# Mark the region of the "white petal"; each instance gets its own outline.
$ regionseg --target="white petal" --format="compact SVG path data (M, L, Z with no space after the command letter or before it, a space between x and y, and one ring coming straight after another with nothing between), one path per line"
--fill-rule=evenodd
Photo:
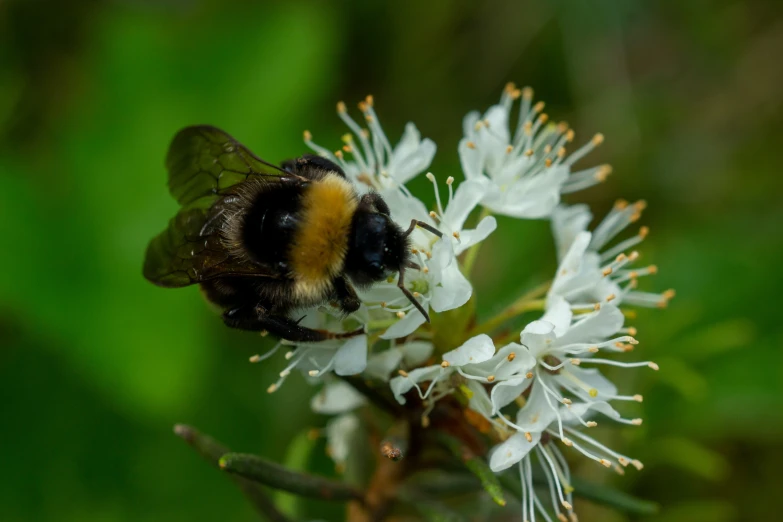
M546 301L547 308L546 312L542 318L542 320L550 322L554 325L554 332L558 337L563 335L568 329L571 324L572 314L569 303L562 296L553 295Z
M541 384L538 380L534 380L530 395L524 407L517 412L516 425L527 433L540 432L547 428L556 418L556 413L553 407L557 407L558 404L551 396L547 402L546 392Z
M561 169L551 169L544 174L529 178L523 178L515 183L504 193L501 201L496 201L493 207L488 201L486 205L498 212L512 217L534 219L548 217L560 201L560 192L562 184L568 176L568 172Z
M432 290L432 299L429 303L434 311L440 312L457 308L463 305L469 300L472 293L472 287L469 282L461 272L455 256L448 241L440 240L434 246L432 252L432 262L429 267L436 285Z
M555 326L551 323L547 321L537 320L527 324L521 335L521 344L527 347L530 353L533 357L537 357L541 354L548 350L556 338L554 331Z
M562 260L579 233L587 231L587 227L592 219L592 215L589 210L588 206L584 204L571 205L573 206L560 205L552 212L552 228L558 254L558 259Z
M468 179L459 185L452 200L448 205L443 216L443 220L453 231L460 231L469 215L478 204L483 197L486 190L486 185L478 180L472 180Z
M353 375L363 372L367 364L367 339L366 335L360 335L349 339L340 347L335 355L334 364L334 370L337 375L345 376L346 375Z
M464 117L462 122L463 128L463 136L470 138L475 134L475 126L478 121L480 117L480 113L477 111L471 111Z
M606 401L595 401L593 402L585 402L575 403L569 408L565 408L561 410L564 414L564 418L568 420L569 423L580 422L575 418L578 416L585 420L589 419L593 411L599 412L615 420L620 419L621 415Z
M443 371L446 371L439 365L418 368L408 373L408 376L397 376L390 380L390 387L396 400L401 404L406 404L406 399L402 396L412 389L415 384L433 379Z
M532 369L536 364L536 360L526 347L516 343L511 343L499 350L493 359L497 359L499 363L502 358L507 358L510 353L514 352L514 360L505 362L500 366L495 373L495 377L499 380L522 374L523 375Z
M443 355L443 360L448 362L452 366L457 367L473 363L480 363L489 359L493 356L495 349L492 339L487 334L481 334L470 339L458 348L448 352Z
M576 236L567 252L563 257L556 274L552 287L551 292L557 294L563 295L565 286L580 272L583 262L586 250L590 242L591 236L590 232L579 232Z
M615 385L601 374L598 369L592 368L586 369L570 366L567 371L580 380L588 387L597 391L596 399L601 400L606 400L617 395L617 389ZM566 379L565 375L561 373L554 378L558 379Z
M472 141L467 138L463 138L458 145L458 152L462 169L466 179L470 180L474 179L478 179L483 176L482 171L483 156L481 151L473 147L469 147L468 142Z
M412 333L421 325L426 321L425 317L415 308L408 311L405 316L387 329L380 337L383 339L395 339L407 336ZM427 307L425 303L425 310Z
M326 426L327 447L332 458L337 463L344 464L350 454L354 444L354 438L360 425L359 419L354 414L345 414L332 419Z
M482 384L475 380L468 380L466 385L473 394L469 400L469 407L487 417L491 417L493 408L490 398Z
M567 332L558 339L558 345L564 345L574 343L587 343L601 341L616 334L622 328L624 321L624 317L621 311L613 305L609 304L604 304L597 312L593 312L586 318L581 320L570 327Z
M351 386L343 381L337 380L333 380L325 385L322 390L311 399L311 407L314 412L324 414L333 415L347 412L363 404L366 400L363 395L358 392Z
M454 253L458 256L468 248L486 239L497 227L497 220L492 216L487 216L479 223L476 229L468 230L462 230L460 233L460 240L457 242L453 242L454 249Z
M493 386L491 391L492 415L496 414L504 407L511 403L525 391L532 384L532 379L527 379L523 374L522 376L506 380L499 382Z
M368 376L374 377L384 381L388 381L390 375L399 365L403 357L403 351L398 348L391 348L382 352L374 354L368 359L367 366L364 373Z
M403 354L404 360L408 367L415 367L422 364L431 356L434 349L434 346L430 343L422 341L413 341L399 347Z
M489 460L489 464L492 471L497 472L507 469L522 460L536 445L540 440L540 433L536 432L531 432L532 441L529 443L523 433L517 433L493 449Z

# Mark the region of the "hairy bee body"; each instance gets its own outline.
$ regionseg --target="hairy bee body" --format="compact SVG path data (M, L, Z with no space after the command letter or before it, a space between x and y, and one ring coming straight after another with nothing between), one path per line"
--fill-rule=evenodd
M410 261L408 235L415 225L428 226L414 220L406 233L390 217L388 207L381 196L373 192L360 197L339 166L323 158L307 155L277 167L262 161L227 134L210 126L184 128L173 140L167 159L170 190L183 207L167 228L148 245L143 275L160 286L174 287L199 284L206 298L222 310L224 322L231 327L250 330L265 330L292 341L315 341L358 334L354 332L334 333L302 327L289 314L296 309L331 303L347 315L357 310L361 304L352 285L363 287L383 279L393 272L400 272L399 288L413 300L403 283L404 268L417 266ZM411 301L427 316L416 300Z

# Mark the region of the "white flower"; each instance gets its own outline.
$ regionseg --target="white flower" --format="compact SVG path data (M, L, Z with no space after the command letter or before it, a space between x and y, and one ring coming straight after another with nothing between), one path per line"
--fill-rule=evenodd
M351 180L362 190L374 189L380 192L398 187L426 170L431 163L436 151L436 144L430 139L421 139L421 135L413 123L408 123L400 142L393 149L381 126L374 110L372 96L368 97L358 105L364 116L369 129L363 128L349 115L343 102L337 103L337 113L351 131L342 136L343 144L342 149L332 153L327 149L315 144L309 131L305 131L304 136L305 143L318 154L340 165Z
M657 364L648 361L627 363L592 357L600 351L627 352L637 341L629 335L616 336L622 331L624 316L614 305L603 305L596 311L574 317L568 303L561 297L555 296L550 299L548 310L542 318L527 325L521 335L521 342L538 361L534 371L536 381L526 406L531 411L546 413L540 417L537 412L531 416L539 423L549 424L548 417L558 422L560 438L564 438L558 404L569 407L575 402L589 403L612 400L641 401L641 395L618 395L617 388L594 368L584 369L579 366L586 364L599 364L629 368L646 366L658 370ZM524 432L532 429L529 424L511 424L514 428ZM595 425L576 415L577 420L587 427ZM636 420L627 420L628 424L637 424ZM580 410L571 408L572 414Z
M611 171L610 166L604 165L571 173L571 166L603 141L603 136L598 134L589 142L567 157L565 146L573 140L574 134L565 123L547 124L548 116L542 113L543 102L532 105L532 88L518 89L510 83L504 91L499 104L493 106L481 117L477 111L469 113L463 120L464 137L460 142L458 149L463 170L467 179L480 181L487 186L481 203L496 213L519 218L547 218L560 200L560 194L581 190L604 180ZM513 103L521 94L522 100L518 123L512 133L510 127L510 117Z
M424 363L431 355L434 348L432 344L424 341L412 341L399 346L393 346L386 350L373 355L369 358L365 372L368 377L374 378L383 381L388 381L392 372L399 367L402 362L407 367L415 367Z
M468 181L461 184L454 193L452 177L447 179L449 194L448 205L443 206L435 178L429 172L427 176L434 185L438 211L428 212L422 202L413 196L403 187L386 193L385 200L389 206L392 218L400 225L407 227L413 219L422 221L438 229L443 235L442 240L427 231L417 229L409 236L416 263L422 267L420 271L409 269L405 275L406 286L413 294L425 310L441 312L460 307L468 301L472 293L472 286L460 271L457 256L468 248L484 240L498 226L495 217L485 216L475 229L463 229L465 222L480 200L483 190L481 184ZM400 318L381 335L383 339L399 338L410 334L425 322L425 317L400 293L396 278L376 284L369 289L358 291L362 300L370 305L368 309L387 312L381 315L395 314Z
M360 427L360 422L357 416L351 413L347 413L335 417L328 422L325 429L327 442L327 450L330 456L334 461L338 472L344 471L347 460L354 448L356 436Z
M354 389L351 385L341 380L334 379L326 383L319 393L312 397L311 402L311 408L314 412L323 414L334 415L348 412L364 404L366 401L365 397Z
M560 263L549 295L562 295L575 307L592 307L596 303L611 301L618 306L622 303L643 306L665 306L675 293L671 289L661 293L642 292L635 290L639 277L657 273L656 265L639 268L628 268L639 256L637 251L625 252L642 242L648 233L647 227L641 227L636 235L619 242L609 248L605 248L615 237L630 224L636 222L645 206L643 201L632 204L620 200L592 233L586 231L592 216L586 205L560 206L552 213L552 227Z
M273 393L279 389L293 370L298 370L311 378L319 379L333 372L339 376L355 375L363 372L367 365L367 335L358 335L347 339L333 339L319 342L307 343L297 343L285 356L289 363L279 374L279 379L267 388L267 393ZM302 312L303 316L298 324L311 328L338 332L342 330L342 318L334 316L331 312L323 308L319 307ZM281 341L269 352L263 356L254 356L250 362L259 362L271 356L283 345L291 345L286 341Z

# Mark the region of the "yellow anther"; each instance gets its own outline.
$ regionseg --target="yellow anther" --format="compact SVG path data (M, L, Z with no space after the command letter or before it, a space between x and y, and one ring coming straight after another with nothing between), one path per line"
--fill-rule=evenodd
M612 172L613 168L609 165L602 165L598 170L595 176L596 180L600 182L604 182Z
M604 141L604 136L602 133L598 133L593 136L592 140L593 146L597 146L603 143Z
M470 149L475 149L476 147L475 143L471 141L468 141L466 144L466 146Z
M338 113L343 113L347 112L346 104L342 101L339 101L336 106Z
M310 131L309 130L305 130L303 133L303 139L306 141L308 141L312 140L312 135Z

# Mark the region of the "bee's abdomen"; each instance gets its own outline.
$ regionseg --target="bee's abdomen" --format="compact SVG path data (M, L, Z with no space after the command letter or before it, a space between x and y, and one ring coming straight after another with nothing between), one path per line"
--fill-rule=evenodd
M268 266L275 267L281 272L288 272L290 268L289 254L291 241L300 225L300 208L301 190L297 187L291 187L263 193L259 195L245 216L242 228L242 243L249 257L254 261Z

